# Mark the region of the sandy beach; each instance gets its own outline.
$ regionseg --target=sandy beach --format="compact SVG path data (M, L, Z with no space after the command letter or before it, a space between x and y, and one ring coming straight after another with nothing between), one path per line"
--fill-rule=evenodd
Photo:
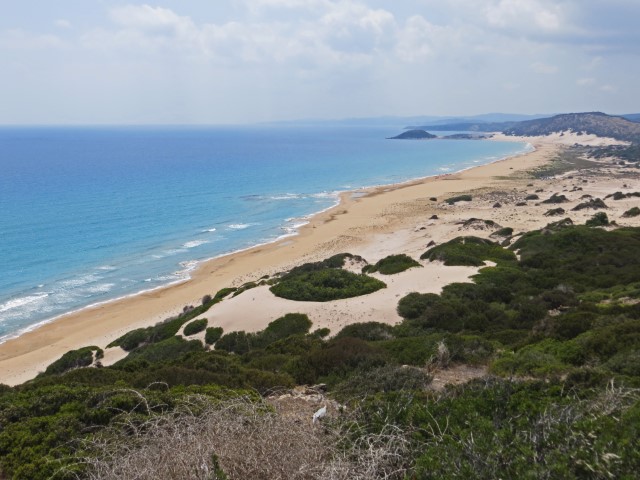
M565 136L561 138L526 138L536 147L533 152L461 172L406 183L343 194L339 205L312 218L309 224L300 229L299 235L206 262L193 273L190 281L123 299L67 315L0 345L0 383L16 385L32 378L67 351L89 345L105 346L129 330L154 324L181 311L185 305L197 305L205 294L213 294L222 287L234 286L285 270L305 262L323 259L335 253L346 252L363 256L370 264L390 254L405 253L417 259L426 249L429 242L441 243L461 235L489 236L494 232L477 225L464 226L461 222L470 218L489 219L518 233L539 228L557 219L543 215L555 205L540 205L538 201L527 201L525 206L516 206L535 191L542 201L554 193L564 193L570 201L562 206L574 222L582 223L594 214L593 210L569 211L586 195L602 198L616 191L640 191L640 180L621 167L609 166L589 172L567 173L551 178L533 179L527 172L546 164L564 147L578 139ZM328 327L334 334L346 324L364 321L395 323L401 320L395 311L398 300L411 291L438 292L448 283L468 281L478 269L467 267L447 267L434 263L422 262L422 266L393 276L376 275L389 286L369 296L324 303L288 301L274 297L266 287L255 288L215 306L205 314L210 326L221 326L227 331L236 330L255 331L263 329L269 322L288 312L307 312L315 328ZM622 213L638 203L636 198L617 201L607 200L607 216L621 225L640 226L640 217L628 219L621 218ZM448 205L443 199L468 192L474 200ZM105 363L112 363L125 354L119 348L106 351ZM594 144L610 143L605 139L583 139Z

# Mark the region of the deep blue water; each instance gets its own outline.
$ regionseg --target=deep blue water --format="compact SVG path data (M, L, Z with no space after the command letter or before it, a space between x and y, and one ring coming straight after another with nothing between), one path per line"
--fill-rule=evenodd
M335 205L338 191L395 182L462 169L480 163L485 163L526 150L525 144L481 141L389 141L384 138L398 133L401 128L363 127L227 127L0 128L0 338L12 335L39 322L85 306L185 279L195 262L291 234L307 215Z

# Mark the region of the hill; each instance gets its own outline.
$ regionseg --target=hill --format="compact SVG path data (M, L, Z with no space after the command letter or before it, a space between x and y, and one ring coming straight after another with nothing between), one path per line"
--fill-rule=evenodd
M511 135L534 136L546 135L559 132L569 131L596 135L602 137L608 137L628 141L636 142L640 141L640 124L633 122L621 117L612 116L599 112L591 112L587 113L574 113L558 115L550 118L519 122L511 127L504 130L505 134Z
M407 140L405 139L414 140L419 140L432 139L437 138L437 136L429 133L427 131L420 129L412 129L414 130L409 130L398 135L394 137L390 137L390 139L400 139Z
M540 136L569 131L596 135L602 137L608 137L636 143L640 142L640 124L623 117L609 115L599 112L589 112L585 113L576 113L562 114L547 118L529 120L516 122L512 121L504 122L471 122L431 125L417 128L440 131L503 132L508 135L525 136ZM637 117L633 115L629 115L633 120Z

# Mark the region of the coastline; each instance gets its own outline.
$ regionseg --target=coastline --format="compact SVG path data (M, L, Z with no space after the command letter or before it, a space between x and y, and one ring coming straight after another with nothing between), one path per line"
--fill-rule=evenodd
M489 163L471 167L459 172L412 180L402 183L341 192L339 204L312 216L298 231L298 235L287 235L277 240L203 262L193 271L189 280L86 308L60 317L35 329L0 344L0 383L16 385L32 378L67 351L89 345L103 347L123 334L133 329L152 325L182 311L183 306L199 304L201 297L229 286L234 286L288 269L301 263L323 259L333 254L347 251L362 255L371 263L391 253L408 253L417 255L426 249L425 233L441 242L459 235L456 220L484 214L484 218L497 211L486 201L482 205L452 208L442 204L442 199L459 193L520 189L530 180L521 174L547 163L563 147L553 139L501 137L497 140L525 141L533 145L536 150ZM226 331L237 330L256 331L264 328L280 310L294 311L318 307L290 304L278 306L256 288L255 295L242 294L230 302L226 300L205 314L211 325L222 326ZM379 297L380 313L358 311L356 307L332 311L342 316L339 321L315 309L314 328L325 326L336 328L344 324L369 319L394 323L395 304L385 297ZM515 212L504 208L499 211L518 230L538 228L550 220L541 214L517 217ZM430 285L435 292L451 281L466 281L474 271L460 271L452 276L449 269L445 275L441 270L432 274L441 280ZM451 219L438 225L424 224L432 212L445 212ZM400 295L416 281L407 274L406 279L396 279L395 296ZM107 351L105 360L116 361L124 352ZM478 208L485 209L477 214L471 211ZM429 201L430 197L438 197L438 202Z

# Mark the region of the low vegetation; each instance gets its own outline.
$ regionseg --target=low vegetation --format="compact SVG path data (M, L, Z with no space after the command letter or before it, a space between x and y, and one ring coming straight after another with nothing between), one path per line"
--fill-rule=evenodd
M634 478L640 469L640 453L636 449L640 410L640 228L599 229L562 221L522 235L507 249L487 240L463 237L426 251L447 263L480 265L489 260L497 265L480 269L471 283L450 283L440 294L413 292L398 301L402 323L392 326L374 322L350 325L327 339L327 331L311 331L311 320L294 312L273 321L260 333L215 331L215 350L174 335L159 340L160 335L136 343L127 358L112 366L99 368L81 366L97 349L71 352L62 366L19 387L0 386L0 477L17 479L134 478L327 478L331 479L576 478ZM334 408L319 426L311 423L310 414L282 410L278 400L264 398L279 390L287 403L293 385L320 385L347 408ZM480 365L492 375L438 392L431 383L434 369ZM338 260L305 267L282 276L277 284L306 275L342 271Z
M472 196L470 195L464 194L466 195L461 195L448 198L444 200L444 201L450 205L463 201L468 202L472 201Z
M186 325L183 330L183 334L186 336L191 336L204 331L208 323L207 319L199 319L191 322Z
M487 260L498 263L515 261L515 255L511 252L503 248L498 244L489 240L471 236L459 237L443 244L433 247L421 255L420 259L427 259L430 261L441 261L448 266L483 266Z
M309 263L296 267L282 277L270 289L274 295L291 300L304 301L314 301L323 302L365 295L386 287L384 283L376 279L363 274L356 274L342 269L345 259L353 256L349 254L339 254L321 262Z
M634 207L624 212L622 216L626 218L631 218L640 215L640 208L638 207Z
M390 275L402 272L414 267L421 267L420 263L405 254L400 254L396 255L391 255L379 260L375 265L368 265L363 268L363 273L369 273L378 272L385 275Z

